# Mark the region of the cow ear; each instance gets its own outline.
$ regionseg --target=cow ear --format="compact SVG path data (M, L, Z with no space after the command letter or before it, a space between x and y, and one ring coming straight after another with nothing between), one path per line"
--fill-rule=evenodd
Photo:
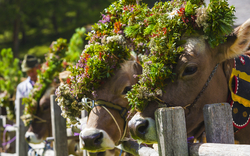
M245 22L239 27L235 29L235 33L237 37L238 38L232 37L234 36L229 36L228 38L228 42L224 52L223 56L222 57L224 58L220 58L221 61L225 61L224 60L233 58L238 56L242 54L249 48L250 42L250 19L249 19ZM235 39L232 39L233 38ZM233 41L235 42L232 42Z
M137 61L135 61L133 66L134 70L134 74L137 75L141 75L142 73L142 68L141 64Z

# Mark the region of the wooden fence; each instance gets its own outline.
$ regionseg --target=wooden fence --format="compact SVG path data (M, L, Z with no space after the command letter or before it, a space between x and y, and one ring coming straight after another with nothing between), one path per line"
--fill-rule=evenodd
M57 103L57 101L55 101L56 97L55 95L51 95L50 100L51 98L51 107L52 131L53 137L51 138L47 138L47 141L55 141L52 143L54 143L53 147L55 152L55 156L68 156L67 145L67 140L77 138L73 136L72 137L68 137L66 133L66 119L61 116L61 110ZM87 154L85 150L83 152L83 156L87 156ZM82 117L85 117L87 114L82 113Z
M68 156L67 140L70 139L74 139L78 136L74 136L68 137L66 131L66 120L61 115L61 110L56 101L55 100L56 96L55 95L51 95L50 100L51 98L51 113L52 127L52 131L53 137L51 137L47 138L47 141L53 141L54 155L55 156ZM0 151L0 156L27 156L28 150L28 144L25 139L25 134L27 130L27 127L25 127L23 122L20 117L24 114L23 113L24 105L22 105L22 98L20 98L16 110L16 153L1 153ZM5 124L5 120L1 118L0 119L0 125L2 129ZM85 152L84 150L83 155L83 156L87 156L86 150ZM0 144L2 140L0 137ZM83 113L83 115L87 115L85 114Z
M25 127L23 122L20 117L24 114L23 113L24 105L22 105L22 98L20 98L16 107L16 125L14 126L16 130L16 138L15 143L16 141L16 147L15 152L17 153L0 153L0 156L27 156L28 150L28 144L25 140L25 134L27 130L27 127ZM0 125L2 126L5 124Z
M238 145L234 144L234 134L232 120L232 113L230 105L227 103L220 103L214 104L205 105L203 109L206 137L208 143L195 143L188 145L187 141L185 117L184 111L182 107L178 107L160 108L155 112L155 116L158 138L158 148L160 156L196 156L200 155L205 156L237 156L250 155L250 145Z
M234 155L234 156L241 155L249 155L250 151L250 145L238 145L234 144L234 135L232 121L232 114L230 105L226 103L215 104L205 105L203 110L206 135L207 141L209 143L200 143L188 144L187 142L185 116L184 111L182 107L176 107L162 108L158 109L155 113L156 126L158 135L158 148L160 156L165 156L169 155L174 156L196 156L201 155L212 156L217 155L221 156L223 155L227 156ZM49 138L54 141L54 146L55 156L68 156L67 146L66 121L61 115L61 110L56 101L55 100L55 95L51 95L51 105L52 125L53 139ZM25 139L25 133L27 129L20 118L23 112L22 98L17 106L16 117L16 153L14 154L0 153L1 156L13 155L23 156L27 156L28 149L28 145ZM84 152L83 156L86 156L86 152ZM0 122L4 122L1 119Z

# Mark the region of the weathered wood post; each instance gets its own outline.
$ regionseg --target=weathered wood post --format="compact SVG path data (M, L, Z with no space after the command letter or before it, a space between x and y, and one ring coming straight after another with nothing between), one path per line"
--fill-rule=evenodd
M3 136L2 134L4 130L4 125L5 125L4 121L5 123L4 118L1 114L0 119L0 154L2 151L2 146L3 148L2 144Z
M204 117L205 129L207 141L209 143L223 143L234 144L234 133L233 128L232 113L230 105L227 103L217 103L215 104L209 104L205 105L203 109Z
M51 95L50 99L51 101L51 111L52 129L52 133L54 138L54 142L55 156L68 156L67 141L66 124L66 119L61 116L61 110L57 103L57 101L55 101L56 96L55 95Z
M88 116L88 112L86 110L82 110L81 113L81 118L87 117ZM83 150L83 156L88 156L87 150ZM80 143L80 142L79 141L79 143Z
M157 109L155 113L155 117L157 133L159 155L161 156L165 156L169 155L174 156L188 156L188 152L187 135L186 129L185 116L184 111L182 107L171 107L167 108L161 108Z
M21 118L19 118L23 115L24 105L22 105L22 98L19 98L18 101L18 103L16 107L16 123L17 127L16 134L16 154L19 156L27 156L28 150L28 144L25 139L25 134L27 130L27 127L25 127L23 122Z

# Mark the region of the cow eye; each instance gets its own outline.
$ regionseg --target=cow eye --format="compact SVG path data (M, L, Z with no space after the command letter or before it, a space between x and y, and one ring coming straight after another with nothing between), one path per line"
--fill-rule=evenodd
M184 71L182 75L183 76L190 75L194 74L197 70L197 66L191 65L193 66L187 66Z
M126 93L132 89L132 87L130 86L126 86L123 91L122 94L128 94Z

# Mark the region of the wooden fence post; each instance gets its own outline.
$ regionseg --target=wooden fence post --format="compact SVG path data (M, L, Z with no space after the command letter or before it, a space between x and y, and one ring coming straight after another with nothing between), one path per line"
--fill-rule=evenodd
M185 116L184 111L182 107L171 107L167 108L161 108L157 109L155 113L155 117L157 133L157 137L159 154L161 156L165 156L169 155L174 156L188 156L187 134L186 129Z
M16 134L16 154L19 156L27 156L28 152L28 144L25 139L25 134L27 130L27 127L25 127L23 122L21 118L19 118L23 115L24 105L22 105L22 98L19 98L18 101L18 103L16 107L16 123L17 127Z
M88 112L86 110L82 110L81 113L81 118L87 117L88 116ZM87 150L83 150L83 156L88 156ZM80 144L80 141L79 142Z
M54 139L54 146L55 156L68 156L67 140L66 125L66 119L61 116L61 110L57 103L57 101L55 101L56 96L55 95L51 95L50 97L51 103L51 112L52 128L52 132Z
M2 142L3 138L4 124L4 119L1 114L0 119L0 154L2 151Z
M205 129L207 141L209 143L223 143L234 144L234 133L233 128L232 113L230 105L227 103L218 103L216 104L209 104L205 105L203 109L204 117Z

